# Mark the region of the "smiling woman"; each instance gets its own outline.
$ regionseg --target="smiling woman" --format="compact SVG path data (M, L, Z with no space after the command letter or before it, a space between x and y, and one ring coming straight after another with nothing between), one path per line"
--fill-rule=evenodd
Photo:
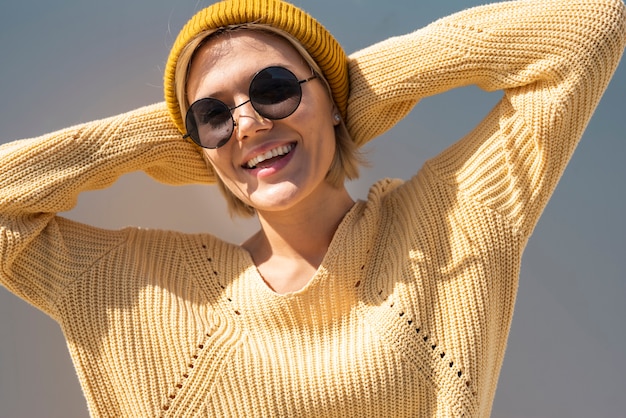
M185 123L186 137L190 137L199 146L210 149L220 148L228 142L236 124L231 112L249 102L257 114L265 120L280 120L292 115L299 107L302 100L302 84L312 80L320 81L328 94L322 100L333 100L333 91L317 62L297 40L287 32L267 24L249 24L244 23L217 30L209 29L193 35L187 43L181 42L183 46L176 64L174 80L176 96L181 98L179 105L181 114L186 114ZM231 107L214 98L207 97L197 100L194 104L189 103L188 88L197 88L191 79L189 87L187 76L191 76L192 60L196 55L195 66L201 73L201 77L207 78L207 70L219 71L215 61L229 59L233 62L240 62L227 52L237 50L238 46L227 43L240 42L254 56L262 56L270 43L276 43L290 52L291 59L306 67L304 74L311 71L312 75L300 80L288 69L278 70L276 66L270 67L285 74L285 81L291 79L292 87L284 83L281 92L292 91L291 96L283 98L277 96L277 86L273 85L271 100L276 103L260 103L262 97L267 101L270 95L254 86L261 86L257 72L249 87L247 100ZM332 163L327 171L325 184L341 190L346 194L344 181L358 178L359 166L362 162L339 111L335 106L327 105L331 109L335 140L330 147L334 150ZM254 206L245 202L225 186L223 176L218 176L216 180L229 206L231 213L250 217L256 213ZM244 161L240 166L250 168L250 161L254 160L255 165L272 157L273 150L257 150L256 155ZM255 46L244 40L232 40L242 31L266 38L269 43L257 42ZM216 138L212 139L210 135L199 135L198 126L206 130L210 125ZM276 149L284 149L285 155L294 148L297 143L289 143ZM213 121L223 119L223 123L206 124L206 114L211 114ZM271 166L255 172L262 174L270 174ZM315 124L314 118L304 115L311 125ZM254 95L255 89L259 95L259 100L255 100ZM213 76L210 81L217 84L217 77ZM204 151L203 156L208 159L210 153ZM202 118L202 123L196 123L196 118ZM324 136L330 138L333 134L327 132ZM227 72L223 75L228 79L231 72ZM221 109L221 113L215 114L215 109ZM215 43L215 39L225 41ZM338 100L346 100L339 95ZM211 48L207 45L212 39ZM323 113L314 113L317 117Z
M335 128L341 120L338 111L321 80L322 75L310 77L312 71L296 50L283 40L273 35L257 31L243 30L225 34L203 44L190 64L186 95L194 104L189 108L192 112L195 106L206 97L221 97L231 103L233 116L237 121L235 130L229 132L235 139L220 144L219 148L203 151L226 188L248 207L254 208L264 222L272 212L283 218L288 217L309 216L308 211L318 211L320 204L324 206L324 213L339 220L353 203L343 182L333 185L325 180L336 152ZM260 77L275 79L269 82L274 93L272 107L265 104L262 110L256 103L260 94L267 101L268 93L259 93L263 88L259 83ZM212 108L200 118L200 143L212 134L208 131L216 125L207 118L219 119ZM274 86L279 77L292 82L296 100L291 100ZM278 149L285 149L290 152L278 157ZM229 118L230 126L235 127L234 118ZM196 127L195 118L186 118ZM274 115L275 110L287 109L279 114ZM298 80L311 81L301 86ZM232 112L225 105L229 117ZM257 251L251 251L254 258Z
M440 19L420 30L386 40L347 56L332 35L309 14L281 0L223 0L195 14L176 39L165 68L165 102L0 147L0 280L7 289L45 312L61 326L92 416L381 416L406 417L490 416L508 337L524 249L620 60L626 41L626 9L621 0L524 0L481 6ZM62 217L57 213L71 209L80 193L111 186L121 175L140 170L169 185L220 182L227 198L257 215L259 230L238 246L210 234L129 227L119 230L102 229ZM356 176L357 149L395 126L421 99L471 84L489 91L500 90L503 96L475 128L427 162L406 181L385 179L373 183L366 199L352 199L344 180Z

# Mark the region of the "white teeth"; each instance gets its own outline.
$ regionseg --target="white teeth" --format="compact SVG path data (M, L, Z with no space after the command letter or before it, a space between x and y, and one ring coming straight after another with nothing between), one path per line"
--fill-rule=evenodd
M282 146L273 149L261 155L259 155L247 162L246 166L251 169L254 168L261 162L274 157L282 155L286 155L288 153L295 147L291 144L288 145Z

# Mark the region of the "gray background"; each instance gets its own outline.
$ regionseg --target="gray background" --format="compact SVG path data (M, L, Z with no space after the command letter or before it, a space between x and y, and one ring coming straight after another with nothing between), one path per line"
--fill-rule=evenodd
M623 417L626 413L626 287L623 269L625 247L626 115L626 67L621 65L526 250L514 320L493 410L494 417ZM89 120L105 117L162 100L162 70L172 40L189 16L210 2L147 0L32 0L27 2L3 1L0 7L0 142L34 136ZM59 328L53 321L0 287L0 417L84 417L88 413ZM210 187L165 187L140 174L128 174L108 190L82 194L77 207L65 216L104 227L115 228L132 225L194 231L208 231L237 243L249 234L255 223L228 220L219 192ZM502 94L487 94L471 86L422 101L410 117L368 147L373 167L363 172L362 179L349 185L354 198L363 198L369 185L379 177L409 177L427 159L464 134L485 115ZM414 0L301 0L295 1L329 28L349 53L392 35L407 33L451 12L477 5L479 1L459 0L419 3Z

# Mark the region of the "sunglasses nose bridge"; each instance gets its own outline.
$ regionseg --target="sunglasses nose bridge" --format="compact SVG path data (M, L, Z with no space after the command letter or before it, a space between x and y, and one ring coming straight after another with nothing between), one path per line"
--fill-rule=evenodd
M260 113L259 112L254 105L252 101L252 97L247 100L234 107L230 108L232 118L236 127L238 124L238 119L242 117L248 117L260 122L267 119L267 118ZM250 103L250 106L244 106ZM236 112L238 108L240 111Z
M266 124L272 124L271 120L265 117L258 112L252 103L250 98L236 106L230 109L235 131L235 137L240 140L248 137L253 133L267 128Z

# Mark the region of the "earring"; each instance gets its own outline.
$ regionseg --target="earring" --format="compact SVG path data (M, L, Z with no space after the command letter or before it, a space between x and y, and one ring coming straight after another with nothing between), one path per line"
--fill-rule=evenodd
M341 116L339 114L335 114L334 116L334 120L337 122L340 122L341 120Z

